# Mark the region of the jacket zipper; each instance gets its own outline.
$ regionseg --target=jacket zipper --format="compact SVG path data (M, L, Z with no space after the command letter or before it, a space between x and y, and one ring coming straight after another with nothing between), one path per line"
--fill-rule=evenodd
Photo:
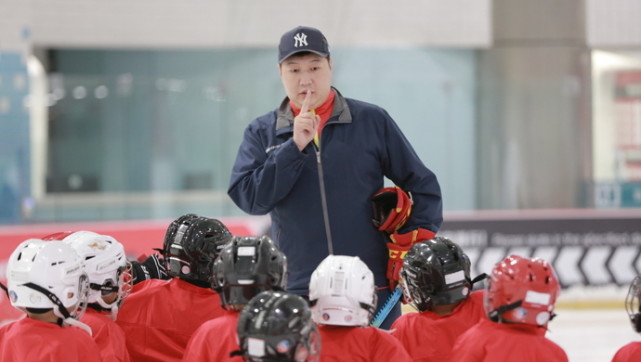
M325 185L324 180L323 169L321 160L320 147L320 139L318 146L313 140L312 142L316 156L318 173L320 190L321 199L321 203L323 214L324 223L326 235L328 250L329 255L333 255L333 244L331 231L330 226L328 210Z

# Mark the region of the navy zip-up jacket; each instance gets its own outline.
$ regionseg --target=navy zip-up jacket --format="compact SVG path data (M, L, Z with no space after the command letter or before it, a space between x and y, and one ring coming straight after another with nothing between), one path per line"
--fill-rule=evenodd
M252 121L246 129L232 172L228 194L241 209L252 215L270 214L272 222L272 239L287 256L289 272L287 291L303 295L307 294L311 274L329 252L321 196L321 186L325 188L334 255L359 256L374 273L376 285L380 287L387 286L386 272L388 256L386 243L390 239L372 225L373 213L370 197L384 186L384 176L412 195L414 204L411 217L400 233L420 227L437 232L442 223L442 204L440 188L436 176L423 163L391 117L385 110L375 105L343 97L335 88L334 110L322 131L318 155L312 141L301 153L292 139L294 116L286 97L279 108ZM323 183L319 182L319 166L322 167Z

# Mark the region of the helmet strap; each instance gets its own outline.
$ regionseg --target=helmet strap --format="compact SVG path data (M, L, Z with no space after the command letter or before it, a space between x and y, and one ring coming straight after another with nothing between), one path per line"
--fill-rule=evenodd
M201 288L211 289L211 283L200 280L193 279L189 278L183 278L181 277L182 280L188 283Z
M91 336L92 334L90 327L85 324L80 322L71 316L71 315L67 309L56 295L50 291L32 282L28 282L23 285L39 292L44 295L48 297L50 301L54 303L58 308L59 313L62 317L62 322L72 325L76 326L84 330Z
M9 294L8 287L4 284L0 282L0 287L6 294L8 298L9 296Z
M470 284L472 284L472 286L476 283L484 280L489 276L485 273L482 273L470 281Z
M92 290L94 290L108 293L117 292L119 291L119 288L116 284L115 286L100 284L94 283L90 283L89 285Z
M116 319L119 308L119 299L108 305L102 298L98 298L96 303L88 303L88 307L96 311L103 313L107 313L111 319L115 321Z
M65 320L72 317L69 312L57 296L50 291L34 283L29 282L24 284L24 286L28 287L35 290L48 297L48 299L58 307L58 310Z
M360 307L365 310L372 314L374 313L376 309L375 305L367 304L368 303L359 302Z
M506 312L517 308L521 306L522 305L522 301L516 301L516 302L506 305L501 306L498 308L489 312L488 315L489 319L496 322L500 321L501 316Z

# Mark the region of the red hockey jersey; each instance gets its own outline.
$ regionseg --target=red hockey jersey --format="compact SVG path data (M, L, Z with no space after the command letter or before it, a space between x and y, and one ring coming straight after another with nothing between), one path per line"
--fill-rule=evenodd
M87 332L77 327L64 327L26 317L0 327L0 359L4 362L43 361L62 361L69 362L102 361L99 348Z
M463 361L467 362L482 361L505 361L536 362L540 361L553 362L567 362L568 358L564 350L558 345L544 336L538 327L522 324L495 323L486 318L474 326L459 338L453 348L451 361Z
M391 361L396 362L413 361L398 340L391 336L390 333L384 330L372 327L350 327L342 326L320 325L319 329L321 337L321 362L336 362L343 361L358 362L374 361L387 362Z
M118 314L117 323L125 332L127 348L133 361L180 361L191 335L206 321L220 316L225 312L222 308L219 295L211 289L198 287L177 278L169 280L150 279L139 284L148 284L129 295Z
M641 361L641 342L635 341L636 342L631 342L625 345L619 349L613 357L612 362L624 362Z
M237 330L237 323L240 313L237 311L226 311L224 315L218 318L205 322L192 336L187 346L183 359L184 362L193 361L209 362L226 361L235 361L242 362L243 358L239 356L230 357L230 353L241 349L238 344Z
M451 350L457 338L482 319L486 318L483 304L484 290L474 292L457 306L451 314L445 315L439 315L430 311L405 313L393 323L391 329L392 335L400 341L414 361L449 361Z
M103 360L105 361L130 362L129 354L126 348L125 335L122 329L111 319L105 314L90 308L88 308L86 312L80 320L92 329L92 336L98 347Z

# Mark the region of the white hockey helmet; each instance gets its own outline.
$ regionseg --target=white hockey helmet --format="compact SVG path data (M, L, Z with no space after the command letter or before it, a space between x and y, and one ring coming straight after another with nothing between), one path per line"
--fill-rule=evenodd
M373 273L359 257L353 256L329 255L320 264L312 274L310 284L310 303L312 311L312 317L317 324L322 324L352 326L365 326L369 324L376 306L376 297Z
M90 231L75 231L77 232L54 234L46 239L59 235L65 243L73 247L84 260L85 268L89 281L90 289L88 303L96 303L101 307L112 312L112 318L115 319L119 307L132 289L132 280L130 264L127 260L123 245L111 236L98 234ZM112 301L108 302L102 297L116 293L116 298Z
M83 260L73 248L61 241L46 241L39 239L29 239L22 242L14 251L9 258L7 270L8 292L12 306L22 310L33 309L53 309L54 314L70 325L76 325L86 330L87 326L78 322L85 310L88 296L88 283L84 268Z

